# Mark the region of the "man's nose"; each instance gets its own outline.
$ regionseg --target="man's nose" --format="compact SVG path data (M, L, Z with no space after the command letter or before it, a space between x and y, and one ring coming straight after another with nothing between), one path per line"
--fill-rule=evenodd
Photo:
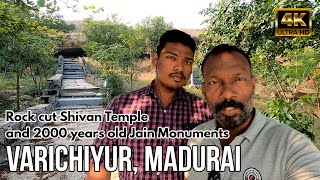
M184 68L184 61L182 60L177 60L174 64L174 71L179 72L183 72Z
M223 100L226 99L228 100L233 99L236 97L236 93L235 89L236 90L234 86L230 83L226 84L228 83L224 84L223 83L223 87L221 97Z

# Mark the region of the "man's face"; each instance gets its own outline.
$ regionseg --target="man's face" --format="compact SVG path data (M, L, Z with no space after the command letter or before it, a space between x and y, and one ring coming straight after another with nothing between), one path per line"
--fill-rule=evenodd
M152 59L155 64L156 68L156 78L162 87L164 87L170 90L176 90L180 88L185 85L190 77L192 70L192 66L193 62L194 54L190 48L180 43L168 42L161 51L159 57L155 52Z
M204 78L204 82L201 87L202 91L211 110L218 123L223 129L232 130L239 126L242 122L246 120L252 111L255 82L255 78L251 76L249 63L243 55L237 52L224 52L216 56L209 56L204 65L203 74Z

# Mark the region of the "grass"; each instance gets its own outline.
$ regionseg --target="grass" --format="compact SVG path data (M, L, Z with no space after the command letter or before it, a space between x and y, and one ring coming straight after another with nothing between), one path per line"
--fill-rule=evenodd
M132 87L132 91L134 91L149 85L154 78L155 78L155 75L153 73L149 72L150 73L140 73L138 77L137 78L133 78ZM131 90L131 84L129 79L127 78L125 79L127 79L124 83L124 91L126 92L130 92Z
M99 77L100 76L102 75L103 71L101 63L97 62L99 61L94 61L91 59L86 57L84 58L86 62L86 64L88 69L91 74L94 74Z
M6 73L8 74L1 74L0 77L0 117L3 117L4 115L5 110L12 110L16 111L16 80L15 76L11 73ZM20 111L40 103L40 99L41 98L37 97L36 92L33 81L31 76L23 76L20 80L20 90L21 94L20 98ZM28 98L21 98L22 97L26 97L27 94Z

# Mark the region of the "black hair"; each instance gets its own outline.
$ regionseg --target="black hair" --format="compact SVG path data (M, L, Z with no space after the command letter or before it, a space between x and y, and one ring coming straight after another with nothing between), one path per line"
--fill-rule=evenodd
M223 44L216 46L211 49L205 56L204 59L201 64L201 70L203 75L203 71L204 65L209 56L214 55L212 56L216 56L223 53L224 52L237 52L243 55L247 60L249 64L250 69L250 73L252 73L252 67L250 59L248 55L241 49L235 46L231 46L227 44Z
M175 42L180 43L184 45L189 47L192 51L194 54L196 49L196 44L195 42L190 35L182 31L176 29L170 30L169 30L164 33L160 38L158 43L156 52L159 57L161 51L164 47L166 43L171 42Z

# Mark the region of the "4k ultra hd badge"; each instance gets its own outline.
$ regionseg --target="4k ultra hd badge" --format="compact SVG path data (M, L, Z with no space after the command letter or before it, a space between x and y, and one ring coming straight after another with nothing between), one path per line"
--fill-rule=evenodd
M310 8L276 8L275 32L276 37L277 36L311 36L312 32L312 19L311 21L312 9Z

